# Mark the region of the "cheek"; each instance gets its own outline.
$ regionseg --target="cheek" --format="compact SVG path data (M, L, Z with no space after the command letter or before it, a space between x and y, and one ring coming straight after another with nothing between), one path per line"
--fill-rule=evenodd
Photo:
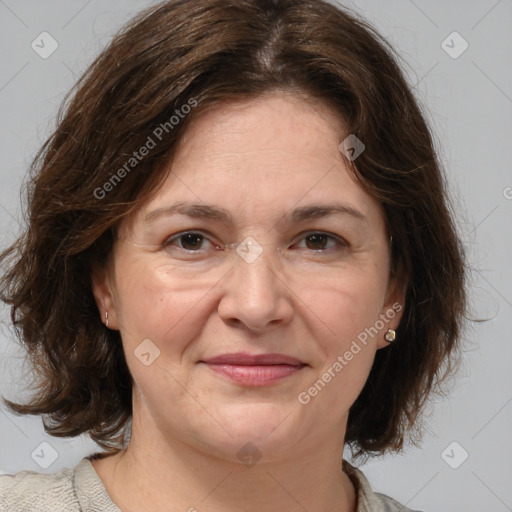
M310 289L301 293L301 299L317 317L317 323L325 327L322 331L328 332L327 340L331 348L342 349L351 340L355 338L368 327L373 326L378 319L383 305L386 284L381 268L375 265L362 268L352 268L341 277L324 286Z
M134 380L136 390L145 396L144 401L156 407L163 395L178 401L182 400L187 404L187 393L180 383L185 383L181 367L183 355L191 341L199 337L207 317L208 302L204 296L206 291L192 282L188 285L175 283L170 285L164 277L157 272L140 269L132 274L132 279L127 279L123 288L118 289L123 298L122 312L122 321L120 328L127 365Z
M311 382L311 387L304 390L311 399L316 401L317 405L335 410L347 410L358 396L366 381L375 357L377 336L383 335L375 332L375 324L379 319L385 290L382 279L377 272L368 271L368 266L364 272L355 271L336 282L310 293L304 301L312 311L312 322L316 322L316 332L320 334L316 339L322 355L315 372L316 379Z
M124 345L132 349L145 339L149 339L160 347L166 346L166 353L171 345L174 352L180 348L178 343L186 343L186 336L190 337L195 329L200 327L201 323L197 317L201 314L205 292L204 286L197 285L197 281L171 280L163 269L140 265L131 265L129 269L125 267L122 280L118 285L118 314L121 333Z

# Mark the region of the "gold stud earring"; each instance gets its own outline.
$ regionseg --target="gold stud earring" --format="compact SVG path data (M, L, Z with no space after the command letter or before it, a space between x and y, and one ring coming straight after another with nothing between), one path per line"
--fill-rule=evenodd
M388 329L387 333L385 334L385 338L388 342L392 342L395 341L396 337L396 331L392 329Z
M108 316L108 312L106 310L105 315L105 324L107 328L109 324Z

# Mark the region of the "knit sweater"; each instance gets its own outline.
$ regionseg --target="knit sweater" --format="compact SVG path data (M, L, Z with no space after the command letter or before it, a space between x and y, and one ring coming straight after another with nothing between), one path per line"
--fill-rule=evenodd
M6 475L0 476L0 512L121 512L119 508L113 503L102 482L92 465L89 458L84 458L73 468L66 468L54 474L41 474L31 471L22 471L14 475ZM356 512L414 512L387 496L373 492L367 479L361 471L344 461L344 468L354 484L356 488L358 503Z

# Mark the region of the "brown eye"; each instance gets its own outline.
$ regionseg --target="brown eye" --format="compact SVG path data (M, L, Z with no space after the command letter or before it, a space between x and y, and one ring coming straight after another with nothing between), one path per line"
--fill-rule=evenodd
M337 236L325 233L317 232L310 232L303 237L302 240L305 241L305 248L309 249L316 252L327 251L332 249L339 248L347 247L348 245L343 239ZM304 248L304 244L303 246L300 248Z
M180 240L182 248L189 250L194 250L200 247L203 240L203 236L199 234L191 233L186 233L188 234L181 235L178 240Z
M201 249L204 241L207 240L203 234L195 232L187 232L183 233L180 233L171 237L165 241L164 246L167 247L177 247L186 251L197 252Z
M329 238L327 235L321 234L313 234L306 237L306 243L307 247L311 249L316 250L320 249L321 251L323 248L324 250Z

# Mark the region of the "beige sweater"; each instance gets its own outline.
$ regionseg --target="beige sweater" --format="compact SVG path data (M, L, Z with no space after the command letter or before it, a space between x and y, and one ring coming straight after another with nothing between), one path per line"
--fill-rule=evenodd
M29 471L22 471L14 475L6 475L0 476L0 512L121 512L119 508L112 502L101 480L95 471L89 459L84 457L74 468L67 468L56 473L47 475ZM344 467L357 488L358 503L357 512L415 512L402 506L394 500L384 495L373 492L368 481L362 472L344 461Z

